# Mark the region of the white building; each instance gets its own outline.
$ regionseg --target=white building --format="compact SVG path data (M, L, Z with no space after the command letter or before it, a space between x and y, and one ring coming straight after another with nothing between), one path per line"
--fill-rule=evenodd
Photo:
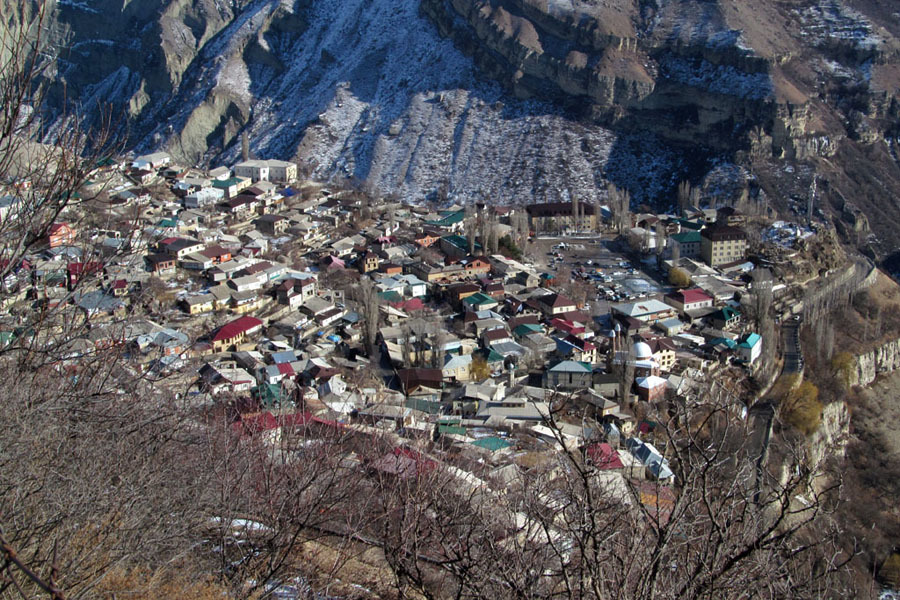
M255 159L242 162L235 165L234 170L234 174L239 177L245 177L250 178L253 182L264 181L269 181L281 183L289 183L297 179L297 168L296 164L291 162L278 160L257 160Z
M213 205L224 200L225 192L221 189L210 187L206 187L185 196L183 202L185 208L190 209L201 208Z

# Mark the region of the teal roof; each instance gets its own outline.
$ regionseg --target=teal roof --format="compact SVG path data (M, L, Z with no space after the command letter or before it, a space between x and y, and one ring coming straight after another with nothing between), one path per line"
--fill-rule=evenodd
M463 303L472 306L490 304L498 304L495 299L480 292L476 293L463 299Z
M464 251L468 251L468 242L467 237L459 235L449 235L443 237L442 240L445 240L457 248ZM481 244L477 241L475 241L474 246L475 249L481 249Z
M681 244L690 243L701 243L701 236L699 231L689 231L671 235L670 238L675 241Z
M761 341L761 335L754 333L749 333L738 345L743 348L752 348Z
M466 435L467 431L464 427L448 425L438 425L438 432L441 434L447 434Z
M165 219L161 219L157 224L158 227L176 227L178 223L178 218L167 218Z
M724 306L716 313L726 320L733 319L731 318L739 317L741 313L736 309L730 306Z
M266 406L270 406L274 404L279 404L284 398L284 390L280 385L274 384L265 384L251 388L251 393L255 396Z
M410 397L405 401L404 406L408 408L421 411L430 414L438 414L441 409L441 403L437 401L434 401L423 398Z
M377 295L387 302L399 302L403 300L402 296L398 292L392 291L388 291L384 292L379 292Z
M521 324L516 327L513 331L514 335L522 337L535 333L542 333L543 330L541 326L536 324Z
M485 359L488 364L499 362L504 362L504 356L495 350L491 349L485 354Z
M712 339L709 343L714 346L716 345L723 344L730 349L734 349L737 345L734 341L728 338L721 337Z
M460 210L458 211L447 211L441 214L443 215L441 219L436 220L426 221L426 224L441 227L447 227L462 222L464 218L464 211Z
M585 362L566 360L567 361L562 361L549 369L552 372L592 372L591 366Z
M511 444L503 439L498 437L486 437L470 442L474 445L494 452L511 446Z
M238 177L234 177L223 180L216 180L212 182L213 187L217 188L226 189L234 185L237 185L241 181Z

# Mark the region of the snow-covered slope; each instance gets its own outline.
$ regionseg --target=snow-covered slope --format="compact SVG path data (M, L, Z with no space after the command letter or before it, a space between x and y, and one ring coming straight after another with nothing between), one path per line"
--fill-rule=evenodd
M897 114L898 69L893 61L898 27L873 4L857 0L814 0L796 6L765 0L752 4L702 0L610 0L606 2L517 0L145 0L59 0L59 20L71 32L70 49L60 64L67 99L76 98L88 112L105 101L129 117L130 145L137 151L166 148L188 163L222 164L237 160L242 132L248 134L253 155L296 159L306 173L325 179L355 178L412 200L428 197L526 202L603 197L609 181L629 188L634 199L669 202L677 182L689 173L696 182L711 165L745 156L803 159L834 153L841 140L856 135L874 141ZM721 155L708 162L711 146ZM869 85L879 93L864 96Z
M200 47L167 98L164 91L154 92L135 70L122 66L84 87L85 100L131 101L141 97L141 108L131 123L133 145L139 150L165 147L185 160L216 164L237 159L241 131L248 131L253 154L262 157L295 158L315 177L366 179L385 192L395 192L412 199L438 195L460 200L477 199L527 202L556 200L574 195L587 199L604 195L608 178L631 188L636 199L655 197L680 177L682 163L653 136L643 136L641 144L621 142L611 130L575 118L549 103L516 99L478 73L476 67L419 12L419 0L251 0ZM647 160L663 168L650 174Z

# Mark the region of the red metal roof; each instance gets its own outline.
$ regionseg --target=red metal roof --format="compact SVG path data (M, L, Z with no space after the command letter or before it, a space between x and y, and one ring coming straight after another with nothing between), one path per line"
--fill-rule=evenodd
M269 412L258 413L258 414L242 416L240 421L234 423L232 427L236 432L245 435L251 435L257 433L268 431L284 427L294 427L306 425L315 420L309 412L301 412L290 414L285 414L276 416Z
M243 316L223 326L216 332L212 338L212 342L228 340L232 339L248 332L263 325L262 321L253 317L247 316Z
M712 298L699 288L694 288L690 289L687 289L680 292L684 304L692 304L700 302L705 302L712 301Z
M621 460L617 452L607 443L598 443L588 447L587 452L588 456L591 460L596 468L603 470L623 469L624 465Z
M550 325L554 328L567 333L576 335L585 333L585 328L559 318L555 318L550 321Z
M280 374L289 376L295 374L294 370L290 363L277 363L276 365Z

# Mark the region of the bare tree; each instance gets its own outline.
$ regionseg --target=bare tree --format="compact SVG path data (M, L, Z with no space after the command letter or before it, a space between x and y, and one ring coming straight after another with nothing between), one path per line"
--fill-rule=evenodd
M677 197L679 213L683 216L692 202L692 189L689 181L685 180L678 185Z
M467 218L464 224L464 230L466 238L468 251L469 255L474 255L475 251L476 237L478 229L478 222L476 216L468 217Z
M430 342L431 350L431 367L440 369L443 365L445 353L444 347L449 340L449 337L446 329L441 326L437 326L431 336Z
M668 233L666 224L661 221L659 221L656 226L655 230L656 236L656 252L658 265L662 263L662 257L664 256L668 238Z
M498 253L499 249L499 240L497 228L496 224L492 224L488 231L488 236L486 244L486 251L488 255L493 255Z
M377 346L377 337L381 321L381 298L374 282L369 277L363 277L357 286L352 288L363 322L364 345L369 356L374 357Z
M579 219L579 209L580 205L579 201L577 197L573 195L571 201L571 209L573 229L576 233L579 231L580 220Z
M835 486L811 487L813 478L822 473L820 465L811 465L786 442L776 465L761 461L753 429L737 415L726 394L717 394L704 403L676 402L651 415L661 426L657 444L678 484L613 475L592 461L590 454L567 443L556 417L564 413L569 398L558 397L544 424L556 434L555 451L546 461L501 484L464 478L427 455L411 453L404 476L375 476L373 483L381 528L377 533L401 594L429 597L482 598L744 598L749 588L762 598L811 598L852 593L840 575L849 557L838 548L841 532L830 515L828 498Z
M629 191L617 188L614 184L610 183L607 188L608 195L613 222L615 228L617 233L621 234L631 226L631 218L630 207L631 199Z
M754 271L752 289L749 302L744 304L744 309L754 324L756 330L762 338L765 350L762 354L761 372L766 376L774 365L776 337L772 308L774 300L774 277L769 269L759 268Z

